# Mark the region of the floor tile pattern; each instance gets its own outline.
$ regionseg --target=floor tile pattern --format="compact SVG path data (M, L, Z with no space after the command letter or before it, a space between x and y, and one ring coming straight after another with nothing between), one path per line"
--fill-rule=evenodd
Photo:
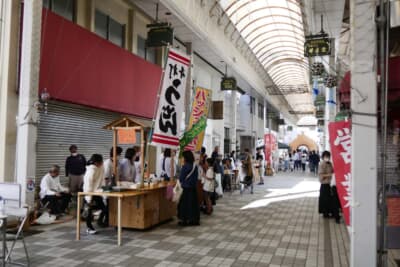
M75 241L75 222L57 225L34 227L44 232L26 238L31 258L31 266L154 266L161 267L190 266L265 266L344 267L348 266L349 242L347 231L343 224L337 225L333 220L323 219L317 214L317 201L319 186L317 179L300 173L292 174L283 173L276 176L265 178L266 183L262 186L255 186L254 195L247 191L241 196L238 191L228 194L218 201L213 214L201 217L201 226L181 228L175 220L146 231L123 230L123 247L116 246L116 234L113 228L102 230L99 234L92 236L85 235L82 228L82 241ZM18 245L14 260L24 260L23 249Z

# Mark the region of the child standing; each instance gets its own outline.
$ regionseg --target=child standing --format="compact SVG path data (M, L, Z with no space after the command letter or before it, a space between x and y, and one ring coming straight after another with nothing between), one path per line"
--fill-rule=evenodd
M205 208L204 209L206 214L211 214L213 210L212 205L211 199L211 195L213 194L215 189L214 166L214 161L212 158L208 158L206 161L207 172L203 173L203 191Z

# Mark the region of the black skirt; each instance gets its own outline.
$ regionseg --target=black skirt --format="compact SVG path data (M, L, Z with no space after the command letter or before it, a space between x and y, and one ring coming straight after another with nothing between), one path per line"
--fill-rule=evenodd
M320 190L319 203L319 213L323 213L321 214L328 215L330 212L331 214L331 186L328 184L321 184Z
M183 188L183 192L180 199L178 206L178 212L177 216L180 221L190 223L199 223L200 221L200 208L198 204L197 192L196 188Z

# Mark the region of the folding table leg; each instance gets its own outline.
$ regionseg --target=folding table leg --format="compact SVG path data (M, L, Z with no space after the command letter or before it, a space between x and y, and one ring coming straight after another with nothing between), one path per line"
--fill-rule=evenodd
M122 233L121 224L121 197L118 197L118 246L121 246L121 231Z

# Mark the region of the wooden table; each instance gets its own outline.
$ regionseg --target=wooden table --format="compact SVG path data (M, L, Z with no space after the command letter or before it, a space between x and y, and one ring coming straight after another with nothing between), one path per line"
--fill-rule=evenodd
M118 239L118 246L121 246L121 240L122 226L121 222L122 214L122 199L125 198L133 197L143 195L147 193L144 191L125 191L123 192L79 192L78 194L77 205L77 213L76 236L76 240L80 240L80 230L81 218L80 213L81 201L84 196L97 196L111 198L117 198L118 203L117 214L118 221L117 225Z
M175 216L177 211L176 204L171 201L166 199L167 187L175 185L173 183L159 183L159 184L147 186L139 191L146 193L143 195L122 199L121 207L123 211L129 211L123 213L121 220L122 227L127 228L139 229L141 230L148 229L168 220ZM117 226L118 222L117 214L118 206L117 199L114 198L109 200L109 224L112 226Z
M109 222L110 226L116 226L118 230L118 245L121 246L121 238L122 228L147 229L160 223L168 220L176 215L176 204L170 201L165 198L167 187L176 184L173 182L165 182L147 186L142 189L134 189L121 192L78 192L77 211L76 240L80 240L80 210L82 198L85 196L94 196L107 197L109 200Z

